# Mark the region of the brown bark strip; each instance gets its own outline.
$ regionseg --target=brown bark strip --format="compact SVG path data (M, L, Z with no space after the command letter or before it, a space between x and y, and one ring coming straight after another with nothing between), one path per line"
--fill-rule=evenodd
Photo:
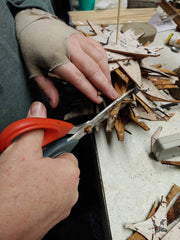
M156 65L151 65L152 67L157 68L161 68L162 66L162 64L154 64Z
M165 73L175 76L176 76L178 75L174 72L167 69L161 68L159 68L159 70Z
M179 196L172 207L170 209L167 214L167 218L168 224L172 223L172 222L180 217L180 196Z
M178 89L179 87L175 85L169 84L165 84L163 85L157 85L157 87L159 90L170 89Z
M168 206L174 197L179 193L180 193L180 186L179 186L175 184L174 184L170 190L167 196L166 195L166 200L167 206Z
M147 112L148 113L152 112L152 109L146 104L136 95L135 96L137 100L144 108Z
M180 100L168 99L164 99L153 96L146 93L144 93L147 97L148 98L153 101L159 101L166 102L179 103L180 101Z
M115 81L114 86L114 87L117 91L119 94L119 96L123 95L127 90L128 87L123 84L123 82L117 81L119 82ZM121 102L115 106L110 113L110 117L114 118L112 117L117 116L120 109L121 105L122 102Z
M161 163L164 164L168 165L179 166L180 168L180 161L170 161L162 160Z
M123 73L120 69L116 69L115 72L118 76L119 78L120 76L120 80L121 78L127 85L129 81L129 77Z
M165 121L167 121L172 118L175 114L174 113L170 113L169 116L165 116L163 117Z
M133 113L133 112L129 106L129 117L142 128L147 131L150 130L148 126L142 121L138 121L138 118L135 117Z
M119 116L118 117L115 121L115 128L117 133L118 139L119 141L123 141L124 140L124 136L125 124L125 120Z
M175 76L176 76L178 75L174 72L168 69L162 68L162 64L157 64L153 65L150 65L155 68L156 68L165 73Z
M169 78L160 78L149 76L148 79L152 81L155 86L157 85L164 84L174 85L174 81L173 83Z
M150 46L148 45L152 42L148 41L143 45L146 46Z

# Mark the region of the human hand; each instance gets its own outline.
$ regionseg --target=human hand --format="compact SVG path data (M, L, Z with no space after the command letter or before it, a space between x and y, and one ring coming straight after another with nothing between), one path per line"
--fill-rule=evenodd
M71 209L78 199L78 193L79 171L77 160L74 155L69 153L60 155L60 156L54 159L48 158L43 158L42 145L44 130L36 130L24 134L7 148L0 156L0 187L1 191L0 198L0 239L3 240L36 240L40 239L55 225L69 215ZM28 114L28 117L46 117L46 109L40 102L34 102L31 107Z
M96 103L101 103L102 99L98 94L98 89L104 94L111 99L117 98L118 94L112 85L110 75L106 52L100 44L94 40L84 36L80 33L59 20L54 18L55 17L43 11L35 9L29 9L19 12L16 16L16 31L22 53L31 77L34 77L39 87L43 90L50 100L51 107L57 107L59 100L59 93L49 78L44 76L43 71L44 70L55 73L57 75L73 85L89 98Z
M99 43L94 40L77 33L78 34L74 34L70 37L68 47L69 45L70 59L71 61L63 65L59 66L51 71L73 85L83 93L91 100L98 104L102 102L102 98L98 94L98 89L104 94L111 99L114 99L118 97L118 93L116 91L113 87L111 81L110 73L107 59L107 55L103 47Z

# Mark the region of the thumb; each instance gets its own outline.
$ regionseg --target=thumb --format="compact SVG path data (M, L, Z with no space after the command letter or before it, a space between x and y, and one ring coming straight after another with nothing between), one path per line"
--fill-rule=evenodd
M46 118L47 116L47 114L45 106L40 102L37 101L33 103L32 104L28 112L27 117L27 118L32 117L39 117Z
M26 133L21 136L18 140L18 143L16 144L19 144L21 148L21 150L24 150L27 154L31 155L35 155L37 157L42 157L42 145L44 134L44 130L42 129L37 129L39 130L34 130ZM47 115L45 106L40 102L34 102L30 107L29 111L28 112L27 117L40 117L45 118Z

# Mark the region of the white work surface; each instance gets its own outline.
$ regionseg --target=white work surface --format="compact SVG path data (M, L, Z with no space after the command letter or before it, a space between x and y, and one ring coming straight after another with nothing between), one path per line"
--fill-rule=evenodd
M97 153L99 160L99 164L107 207L111 231L113 240L126 240L133 232L123 226L128 222L135 223L140 222L145 220L155 200L159 202L162 195L166 196L173 184L176 184L180 186L180 168L172 166L164 165L150 157L151 147L151 137L158 127L162 125L163 129L160 136L163 136L175 133L180 132L180 105L172 108L171 112L175 113L175 116L166 122L162 121L145 121L150 128L149 132L144 130L132 123L128 124L125 128L133 134L125 133L125 138L123 142L118 141L117 136L115 131L109 134L105 133L104 128L98 133L95 134L97 149ZM165 46L164 43L170 32L163 32L156 35L153 45L160 46L164 46L164 49L160 51L161 57L149 58L150 64L162 63L163 67L172 70L180 66L180 53L175 53L171 51L169 47Z

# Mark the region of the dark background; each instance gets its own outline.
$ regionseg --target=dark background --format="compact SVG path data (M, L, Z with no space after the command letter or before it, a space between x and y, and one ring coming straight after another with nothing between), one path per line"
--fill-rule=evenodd
M80 173L79 194L79 200L73 208L70 216L55 226L42 240L72 240L76 239L81 240L112 240L110 231L103 191L101 184L96 151L96 147L93 132L91 135L87 135L81 139L73 151L73 153L77 158L79 162ZM72 107L74 107L75 102L81 102L88 105L88 99L74 88L68 84L63 86L61 80L59 84L56 78L54 84L59 89L60 95L60 106L52 111L47 105L48 112L51 118L63 119L64 114L70 111ZM72 10L71 5L71 1L65 0L52 0L56 15L68 24L69 20L68 11ZM92 116L88 116L83 119L78 119L78 123L85 121ZM45 104L47 99L45 97Z

